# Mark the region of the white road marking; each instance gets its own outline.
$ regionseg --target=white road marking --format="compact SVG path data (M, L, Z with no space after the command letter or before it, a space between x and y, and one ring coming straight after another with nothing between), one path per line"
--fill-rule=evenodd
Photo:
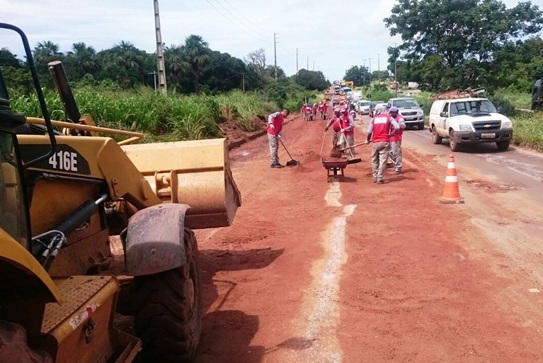
M325 195L325 199L327 203L327 206L336 207L342 207L342 205L339 201L342 195L340 188L340 184L337 182L332 182L329 187Z
M298 324L302 324L301 333L304 339L314 343L305 350L292 353L288 362L306 362L339 363L343 362L343 353L336 333L339 329L340 319L340 308L338 303L340 288L340 280L343 266L347 260L347 255L345 249L345 241L347 221L347 217L352 216L356 208L356 205L343 206L340 201L341 193L339 183L331 183L325 197L328 206L342 208L342 214L334 219L324 233L322 242L325 252L323 258L314 263L312 269L313 281L310 288L306 291L303 306L306 313L305 319L300 320Z

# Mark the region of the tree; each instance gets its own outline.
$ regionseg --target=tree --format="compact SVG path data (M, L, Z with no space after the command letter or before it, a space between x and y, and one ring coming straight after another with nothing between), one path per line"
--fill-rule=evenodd
M318 71L319 72L313 71L309 71L305 69L300 69L297 74L293 77L296 83L297 83L303 87L308 90L323 90L329 87L330 83L327 81L322 72Z
M263 85L267 82L268 78L266 71L266 57L264 49L260 48L260 49L254 51L248 54L245 60L248 66L255 72L258 77L260 81L261 85Z
M209 54L210 50L207 42L205 42L201 36L195 35L191 35L186 38L185 44L182 48L182 51L184 59L184 68L190 72L193 82L194 92L199 94L199 78L201 75L204 64L209 60Z
M247 72L245 63L240 59L231 56L227 53L223 53L216 51L211 51L208 64L204 69L201 78L202 87L205 87L208 91L212 93L228 91L234 89L241 89L243 86L243 82L244 74Z
M189 86L190 78L185 70L186 70L189 64L184 61L183 46L171 46L164 49L165 66L167 73L169 89L181 92L188 92L190 87Z
M77 81L81 80L86 74L89 74L95 76L101 68L101 66L94 48L88 46L82 42L72 44L72 51L68 52L66 55L64 64L70 80Z
M6 48L1 48L0 51L0 66L12 66L10 67L18 68L22 66L21 62L17 59L17 57Z
M274 78L275 80L275 71L276 67L272 65L269 65L265 67L266 78ZM277 79L286 78L286 75L284 71L281 67L277 66Z
M103 65L100 75L100 79L108 78L117 82L124 88L130 88L140 84L147 84L148 75L152 70L148 65L154 63L149 61L152 56L137 48L130 42L121 41L119 44L110 49L98 53L98 59Z
M55 60L63 60L64 56L59 50L59 45L50 41L39 42L33 51L34 62L41 81L47 85L52 86L52 81L49 75L48 63Z
M490 72L495 64L495 55L510 39L520 39L540 31L543 23L542 12L529 1L520 3L511 9L507 9L504 3L498 0L428 0L411 1L399 0L392 10L392 15L384 20L392 35L401 35L403 43L397 48L407 60L419 61L435 53L442 56L443 67L455 70L455 79L449 83L454 86L460 87L475 86L491 82Z
M343 78L346 80L348 80L352 81L355 85L360 86L367 85L370 81L371 78L369 73L368 68L367 68L363 66L353 66L347 70Z

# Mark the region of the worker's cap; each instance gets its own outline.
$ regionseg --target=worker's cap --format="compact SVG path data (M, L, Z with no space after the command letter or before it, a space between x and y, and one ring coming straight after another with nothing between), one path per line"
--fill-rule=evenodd
M399 111L397 107L396 106L392 106L389 110L390 113L398 113Z

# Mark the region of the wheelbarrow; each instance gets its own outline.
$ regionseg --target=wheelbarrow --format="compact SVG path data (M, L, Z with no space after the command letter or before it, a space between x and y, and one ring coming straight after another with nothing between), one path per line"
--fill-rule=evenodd
M327 182L330 182L332 178L339 178L343 179L345 175L344 171L348 164L352 164L357 163L363 161L359 158L346 159L342 157L342 151L347 149L341 149L339 145L334 146L331 151L328 157L323 156L324 143L326 138L326 130L323 137L323 142L321 148L321 160L323 165L327 171ZM361 145L353 145L353 147Z
M344 170L348 164L348 160L341 158L333 158L327 159L321 156L322 163L327 171L327 182L330 182L332 178L339 178L343 179L345 175Z

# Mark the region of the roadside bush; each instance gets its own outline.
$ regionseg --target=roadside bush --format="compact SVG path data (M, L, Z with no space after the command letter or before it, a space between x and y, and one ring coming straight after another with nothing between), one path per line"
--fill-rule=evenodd
M495 95L489 95L488 98L491 101L501 114L503 114L509 117L513 115L515 112L515 108L513 104L509 100L502 96L498 94L493 94Z
M543 112L537 112L535 113L518 111L512 119L514 125L513 142L514 144L532 148L539 151L543 151L543 129L541 126L541 121L543 118Z
M528 92L520 92L509 89L500 89L495 91L495 95L504 99L511 103L514 108L526 109L530 109L531 105L532 95Z
M380 101L387 102L389 98L391 98L395 97L395 94L386 89L384 91L382 88L378 87L376 88L372 88L367 91L364 93L364 97L367 98L371 95L371 100L376 100Z

